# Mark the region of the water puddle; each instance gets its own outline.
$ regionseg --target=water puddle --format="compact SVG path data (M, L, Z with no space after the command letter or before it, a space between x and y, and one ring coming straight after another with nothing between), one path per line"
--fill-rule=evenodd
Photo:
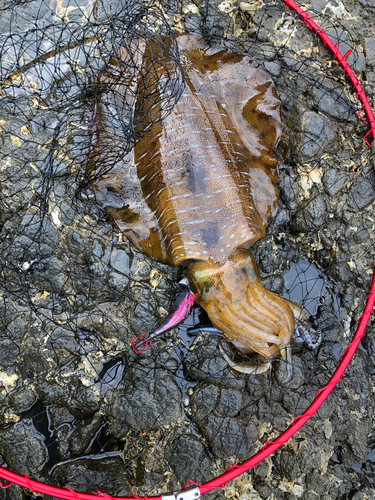
M290 268L283 273L284 283L283 296L301 305L307 316L315 316L320 305L324 304L329 294L332 299L333 307L336 317L340 319L340 301L336 294L333 292L332 287L328 280L322 271L314 264L304 260L299 260L297 263L290 262Z
M192 345L197 335L189 335L188 330L200 323L201 309L199 306L194 306L191 313L177 328L177 336L181 341L175 344L173 350L173 356L178 362L178 368L174 375L174 379L180 388L185 406L189 396L189 388L193 388L197 383L195 380L190 378L186 365L190 353L189 349Z
M83 455L79 457L62 461L54 465L49 473L52 474L54 470L58 467L68 464L72 463L76 463L78 464L85 461L98 461L98 473L101 469L101 465L99 461L114 457L119 457L124 462L124 454L123 449L119 451L107 451L103 453L100 453Z
M360 473L361 473L362 469L362 464L360 463L353 463L351 466L351 470L352 468L355 472Z
M125 367L125 357L116 357L102 364L102 368L98 375L100 388L103 394L109 389L115 389L121 381L122 379Z
M337 343L333 345L331 349L331 353L336 360L339 361L343 352L345 348L345 344L343 343Z
M47 472L50 472L56 463L60 462L60 455L58 449L58 443L54 435L54 431L51 426L51 421L49 411L49 407L44 404L41 400L39 400L29 408L22 411L20 415L24 422L31 424L34 436L41 442L45 450L46 456L46 460L43 466L43 469L47 469Z
M123 446L120 446L120 443L114 435L108 431L107 423L104 423L98 430L94 435L84 455L85 456L94 456L105 453L122 451Z
M375 463L375 444L370 444L367 450L367 453L366 460L368 460L374 463Z

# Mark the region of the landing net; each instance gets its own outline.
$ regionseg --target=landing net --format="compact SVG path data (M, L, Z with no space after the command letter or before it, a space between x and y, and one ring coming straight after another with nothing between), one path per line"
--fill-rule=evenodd
M202 484L232 470L277 437L306 410L330 380L352 338L370 290L374 261L374 224L375 176L366 110L353 93L344 62L356 73L373 109L374 48L365 30L372 27L357 4L330 2L310 14L343 57L333 57L320 38L280 1L219 2L55 1L33 0L6 2L0 13L1 38L0 267L0 381L0 466L28 478L0 492L0 500L39 498L30 479L67 489L51 498L85 498L84 493L100 491L111 496L153 496L180 489L190 481ZM131 350L130 339L159 325L180 289L184 270L160 264L137 252L110 222L98 205L89 186L127 153L155 122L168 114L183 90L184 80L174 33L199 33L209 45L222 45L255 58L272 76L283 104L284 133L280 146L280 199L278 215L269 227L267 236L253 247L265 287L301 304L319 336L292 340L294 378L282 385L287 367L282 360L274 360L271 370L259 375L242 375L230 369L222 356L217 337L204 334L189 335L189 328L206 325L208 320L198 306L183 326L159 339L142 357ZM372 385L374 347L369 326L352 363L331 395L284 447L215 494L215 498L303 498L353 498L357 492L374 490L372 415L374 404ZM93 109L103 101L111 111L114 127L93 167L88 160L93 147ZM143 104L137 117L131 113L135 101ZM130 82L120 91L117 82ZM157 84L163 91L152 92Z

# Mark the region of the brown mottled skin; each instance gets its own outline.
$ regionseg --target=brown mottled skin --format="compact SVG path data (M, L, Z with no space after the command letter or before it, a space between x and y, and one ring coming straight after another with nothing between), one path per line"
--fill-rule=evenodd
M124 159L115 164L111 172L97 181L94 186L98 202L105 208L118 226L136 247L149 256L167 264L187 266L189 283L197 301L207 312L214 326L223 331L227 339L243 352L256 352L266 358L284 355L295 327L293 313L286 301L262 287L256 262L249 249L254 242L265 236L265 228L277 211L278 191L277 159L275 149L281 134L280 105L271 77L248 57L235 54L223 48L206 46L202 40L192 35L184 35L177 38L186 81L184 93L169 115L151 128ZM105 131L107 142L111 137L111 125L105 105L100 103L95 111L100 130ZM101 133L96 136L95 154L99 154Z

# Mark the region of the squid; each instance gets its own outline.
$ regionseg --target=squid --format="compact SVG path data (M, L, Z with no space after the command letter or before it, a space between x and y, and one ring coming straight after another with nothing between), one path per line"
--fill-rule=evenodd
M202 39L194 35L182 35L176 38L186 83L182 95L168 115L161 117L158 108L154 107L154 123L135 144L133 149L115 162L110 170L92 184L96 199L124 235L144 254L165 264L186 266L189 288L180 294L170 313L156 330L132 340L132 346L138 352L149 345L152 338L176 326L187 317L194 302L205 309L216 332L222 333L226 341L238 350L254 358L246 365L238 365L220 342L223 355L232 368L249 373L261 373L268 368L270 362L260 362L282 356L291 368L290 342L297 322L306 325L306 318L301 307L265 289L262 285L257 263L251 251L252 244L266 235L266 228L277 213L278 199L278 158L276 150L282 131L279 100L274 83L268 73L246 55L239 55L225 48L206 45ZM95 165L103 145L116 135L108 104L98 99L94 112L95 135L90 161ZM115 83L119 95L125 93L120 80ZM120 62L112 57L112 74ZM139 103L134 102L135 117ZM152 91L158 92L157 81Z

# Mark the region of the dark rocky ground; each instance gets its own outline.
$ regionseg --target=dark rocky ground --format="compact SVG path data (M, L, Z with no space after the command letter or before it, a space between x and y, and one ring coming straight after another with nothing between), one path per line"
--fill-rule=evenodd
M265 287L301 302L314 327L322 331L322 340L317 346L293 340L294 378L283 387L284 364L275 360L271 370L261 375L243 376L230 370L220 352L217 339L206 335L188 336L187 327L206 320L198 309L179 332L172 332L155 344L146 357L136 356L129 348L130 338L154 327L169 308L178 288L183 270L162 265L141 255L113 228L88 189L76 197L77 173L83 168L89 133L84 105L51 110L46 103L63 103L74 91L73 83L65 95L62 75L47 97L37 103L25 81L15 101L2 93L0 188L1 299L0 306L0 464L32 478L83 491L102 491L112 495L153 494L182 487L189 479L203 483L233 464L242 462L279 434L311 403L317 390L327 383L354 331L370 286L374 260L374 167L363 137L367 130L354 112L359 108L339 70L321 44L277 2L210 0L209 4L164 2L164 10L175 31L202 32L211 44L220 41L243 51L246 46L274 77L283 106L284 134L280 147L280 209L265 238L254 247ZM211 498L331 500L363 500L375 498L373 356L375 349L372 323L343 380L309 422L278 452L216 493ZM313 2L319 21L340 44L340 50L354 49L348 59L369 90L370 98L375 77L375 1ZM29 3L2 11L0 22L5 34L9 29L22 34L44 18L58 22L49 9L62 15L59 4ZM49 145L58 121L63 124L51 191L47 199L46 171ZM93 20L101 21L119 6L114 2L95 2L86 6ZM28 500L32 495L16 486L0 491L2 500ZM31 44L20 45L16 36L10 42L28 61L41 36L39 32ZM12 49L3 44L3 61L14 56ZM79 10L70 10L70 20L78 19Z

